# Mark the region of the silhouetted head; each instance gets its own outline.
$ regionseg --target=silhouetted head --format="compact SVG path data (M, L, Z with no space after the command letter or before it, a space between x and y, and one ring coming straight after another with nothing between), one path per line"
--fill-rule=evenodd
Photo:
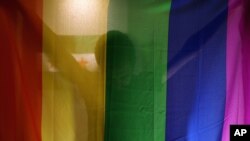
M110 31L106 34L108 35L103 35L98 41L95 53L96 53L96 57L98 64L102 66L101 64L102 64L100 60L104 59L105 46L106 44L106 67L107 77L112 77L112 79L121 79L124 81L130 81L128 80L134 69L135 63L135 50L133 45L132 42L127 35L119 31Z

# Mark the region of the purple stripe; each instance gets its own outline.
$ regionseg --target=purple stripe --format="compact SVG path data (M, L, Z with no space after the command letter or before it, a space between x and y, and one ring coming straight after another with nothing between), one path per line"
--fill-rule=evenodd
M245 17L248 17L244 13L245 6L247 1L241 0L229 0L228 13L227 46L227 72L226 70L227 76L227 91L226 106L224 123L222 141L229 141L229 132L230 124L249 124L250 117L249 113L250 99L249 100L250 92L249 81L250 71L249 73L250 67L249 63L250 57L249 53L250 51L248 47L250 47L249 40L246 34L249 34L245 30Z

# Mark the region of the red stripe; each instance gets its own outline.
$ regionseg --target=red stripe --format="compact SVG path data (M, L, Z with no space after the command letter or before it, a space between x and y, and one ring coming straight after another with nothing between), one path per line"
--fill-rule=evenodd
M41 5L41 0L24 0L20 3L14 0L1 2L0 17L0 47L1 51L0 60L0 77L1 75L0 84L0 124L0 140L7 141L41 141L41 131L42 83L42 77L41 66L42 61L41 57L42 47L42 23L31 19L28 13L42 13ZM40 8L37 8L36 5L40 5Z

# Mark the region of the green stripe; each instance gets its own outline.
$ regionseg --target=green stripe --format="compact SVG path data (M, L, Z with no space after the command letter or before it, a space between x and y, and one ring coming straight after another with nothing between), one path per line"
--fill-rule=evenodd
M126 34L124 34L117 32L109 32L107 40L107 71L106 108L106 114L105 141L164 141L165 139L166 96L166 80L167 58L168 32L168 21L169 17L170 1L163 2L159 0L139 0L135 1L129 0L110 0L108 25L109 30L117 30Z

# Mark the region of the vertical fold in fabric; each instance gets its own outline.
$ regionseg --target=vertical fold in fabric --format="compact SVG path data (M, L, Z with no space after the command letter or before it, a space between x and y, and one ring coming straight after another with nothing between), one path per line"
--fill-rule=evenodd
M215 1L217 0L208 1L186 0L177 0L172 2L170 17L169 36L168 59L167 110L167 119L166 140L205 141L217 141L221 139L224 115L224 111L226 95L226 32L227 10L227 0Z
M41 8L42 0L22 0L18 1L14 0L2 1L0 3L0 47L1 51L0 62L1 67L0 72L0 126L0 140L5 141L41 141L41 110L42 88L41 77L42 79L41 70L41 56L40 56L42 48L42 33L41 20L38 18L41 13Z
M43 51L42 55L43 61L42 75L43 81L43 98L42 121L42 141L103 141L104 135L104 131L105 85L105 48L107 25L107 16L108 0L93 0L89 1L85 0L44 0L43 9Z
M249 83L250 75L250 64L249 66L250 60L249 58L250 54L250 44L249 39L250 41L249 35L250 31L249 12L250 5L249 1L245 0L229 0L228 6L228 20L227 27L228 25L227 34L227 76L227 91L226 108L224 122L222 141L228 141L230 136L229 134L231 124L250 124L250 111L249 107L250 99L249 101L250 95Z
M109 10L107 41L107 65L106 106L105 141L137 141L141 140L146 141L161 141L165 140L166 90L166 71L168 35L168 20L170 4L170 0L164 1L158 0L154 1L136 0L138 1L126 0L111 0Z
M244 0L243 3L243 15L242 20L240 26L241 35L242 39L242 52L243 58L242 56L243 72L243 82L244 100L244 107L245 111L244 116L244 120L245 124L250 124L250 56L250 17L250 1Z

